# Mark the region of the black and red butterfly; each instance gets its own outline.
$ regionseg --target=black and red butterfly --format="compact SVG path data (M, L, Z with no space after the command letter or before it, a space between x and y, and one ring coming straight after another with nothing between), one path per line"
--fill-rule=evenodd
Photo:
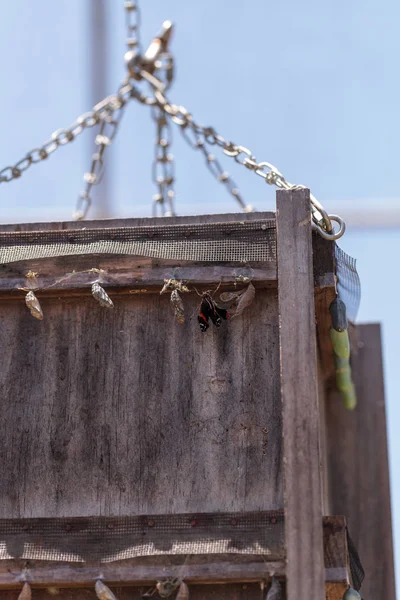
M200 331L205 332L209 327L209 319L218 328L222 324L222 319L227 320L230 316L227 310L218 306L217 305L210 294L207 292L202 293L202 300L198 317L198 321L200 325Z

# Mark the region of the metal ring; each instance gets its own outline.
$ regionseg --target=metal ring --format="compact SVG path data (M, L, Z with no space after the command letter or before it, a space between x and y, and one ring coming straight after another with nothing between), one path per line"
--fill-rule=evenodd
M328 215L329 220L335 222L339 224L339 230L335 231L333 228L331 232L328 232L324 229L318 224L313 221L312 224L312 228L315 230L325 239L332 241L336 240L342 237L346 230L346 225L343 219L339 216L332 214Z
M329 233L333 231L333 227L331 221L331 220L327 212L320 203L310 191L310 199L312 204L321 214L325 224L326 231Z

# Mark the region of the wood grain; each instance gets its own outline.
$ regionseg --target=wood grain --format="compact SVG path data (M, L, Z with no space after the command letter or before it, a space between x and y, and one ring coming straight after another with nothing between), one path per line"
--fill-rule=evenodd
M0 299L21 295L20 288L29 288L38 290L41 295L52 296L90 293L91 284L95 281L100 281L103 286L118 293L128 293L132 291L142 293L158 293L162 287L165 279L177 279L190 282L190 286L204 286L209 289L217 286L219 282L223 285L240 284L240 276L248 276L256 287L276 287L276 263L265 263L253 264L251 268L240 264L222 265L211 263L192 263L188 261L159 260L143 257L95 255L89 256L78 255L73 257L64 257L22 261L8 265L0 265ZM32 272L36 274L34 278L27 276ZM93 272L93 269L101 270L101 273Z
M178 577L185 580L189 584L201 584L245 582L254 582L271 579L272 574L283 578L285 573L285 565L283 561L268 561L262 556L256 557L240 555L233 555L222 557L206 555L200 556L149 557L116 563L88 566L59 564L30 567L23 569L0 569L0 588L16 588L21 586L21 577L27 578L32 586L39 587L55 586L60 587L90 587L100 575L111 585L139 585L150 586L158 580Z
M327 415L330 485L332 510L346 515L350 534L357 548L366 574L362 589L362 595L366 598L385 598L385 600L395 600L395 589L388 458L382 356L381 332L379 324L358 325L359 346L357 354L353 353L352 368L358 399L357 408L352 413L343 408L340 396L335 390L331 391L327 408Z
M311 598L323 600L324 595L324 567L323 560L321 490L321 472L319 438L319 415L318 402L316 337L312 256L312 237L309 190L277 191L277 242L281 372L281 391L283 411L283 437L285 532L287 555L287 577L288 599L307 600Z
M34 587L43 587L53 585L60 587L90 586L100 573L105 580L113 584L126 585L149 585L160 578L177 577L185 579L189 583L223 583L267 580L274 574L279 577L285 577L285 561L275 559L266 555L215 554L209 555L195 555L164 555L139 557L118 562L106 563L65 564L52 561L41 561L16 559L0 562L0 588L20 587L21 578L26 578ZM325 517L321 526L323 530L325 575L325 582L333 584L348 584L348 570L346 524L344 517Z
M271 212L254 212L250 213L230 213L203 215L194 215L184 216L128 218L104 219L77 221L47 222L33 223L1 224L0 231L42 231L55 230L78 229L85 229L110 227L126 227L157 226L202 223L209 223L235 221L250 221L260 219L271 219L275 218L275 213Z
M3 466L0 505L0 517L28 517L126 515L186 512L271 510L282 507L281 424L277 293L272 290L258 290L253 304L237 319L202 334L196 321L200 300L195 293L184 295L187 321L182 327L175 322L168 297L133 295L114 298L115 310L105 310L90 298L48 298L41 302L45 317L41 323L32 318L23 303L3 302L0 317L0 342L2 349L0 384L2 415L0 435L0 462Z
M189 590L190 600L208 600L212 598L216 600L263 600L265 593L262 589L259 582L255 583L238 583L219 585L210 584L206 586L202 585L191 584ZM91 588L77 588L73 589L63 588L40 589L34 588L33 594L34 600L95 600L96 596L94 590L94 586L92 582ZM118 600L142 600L143 594L149 591L151 586L123 587L119 585L112 585L111 588ZM0 590L0 600L18 600L18 591L14 590L8 591ZM155 600L161 599L158 595L154 595ZM175 599L174 593L169 599Z

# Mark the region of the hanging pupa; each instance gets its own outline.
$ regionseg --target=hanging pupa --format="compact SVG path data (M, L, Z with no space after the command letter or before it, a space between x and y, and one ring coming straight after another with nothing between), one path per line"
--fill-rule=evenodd
M159 581L157 582L156 587L158 593L162 598L166 598L170 596L181 584L181 580L177 578L170 578L165 580Z
M43 320L43 314L39 301L33 291L30 291L26 294L25 299L26 305L29 309L33 317L39 320Z
M242 314L245 309L253 302L255 295L255 289L252 283L248 283L250 284L244 289L239 291L231 292L225 292L220 295L221 302L234 302L236 305L236 309L232 310L232 307L229 311L232 319Z
M361 600L361 595L357 591L350 587L349 587L345 593L343 597L343 600Z
M18 597L18 600L31 600L32 594L30 584L27 582L25 582L21 591Z
M97 596L99 600L117 600L117 599L113 592L99 579L98 579L95 584L95 591Z
M272 577L272 580L271 585L268 592L266 596L266 600L282 600L282 589L281 585L278 580L274 577Z
M181 298L177 289L174 289L171 293L171 303L173 307L175 319L180 324L184 324L185 320L184 307L183 302Z
M115 307L112 301L104 289L99 283L96 282L92 284L92 293L93 297L97 300L102 307L111 308Z
M176 596L176 600L189 600L189 589L186 583L185 582L181 582Z

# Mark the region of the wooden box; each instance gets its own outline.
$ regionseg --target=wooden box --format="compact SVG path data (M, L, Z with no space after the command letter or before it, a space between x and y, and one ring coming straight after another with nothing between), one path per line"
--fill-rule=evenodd
M317 597L325 584L329 598L339 598L350 582L345 520L338 518L321 524L337 497L330 487L330 450L335 441L325 430L326 379L332 374L328 307L335 294L334 245L312 234L308 191L294 192L279 192L277 213L2 226L0 232L3 263L12 256L31 258L2 264L0 281L1 399L2 403L0 519L9 532L0 570L0 588L18 588L22 577L10 574L10 564L19 574L29 557L29 581L38 587L83 587L100 576L113 585L147 586L159 578L178 575L194 585L194 596L204 594L195 584L230 584L229 588L216 587L219 596L227 593L258 598L261 587L253 582L268 581L273 573L287 580L289 598ZM95 560L74 570L67 559L58 570L42 557L36 563L27 549L35 531L41 544L50 530L63 540L108 530L119 531L122 516L157 543L159 530L165 539L190 526L189 536L212 536L242 523L246 534L256 526L247 521L253 513L273 525L282 524L282 543L267 559L263 551L250 558L236 549L179 561L174 552L155 558L126 555L122 566L102 565L101 574ZM202 292L209 290L217 301L221 292L242 289L251 280L256 290L254 302L239 316L201 333L197 320ZM181 280L191 291L181 294L185 309L184 325L174 319L169 293L159 294L166 279ZM35 291L44 312L43 322L32 318L23 300L27 290ZM102 308L91 295L92 282L99 281L114 303L114 309Z

